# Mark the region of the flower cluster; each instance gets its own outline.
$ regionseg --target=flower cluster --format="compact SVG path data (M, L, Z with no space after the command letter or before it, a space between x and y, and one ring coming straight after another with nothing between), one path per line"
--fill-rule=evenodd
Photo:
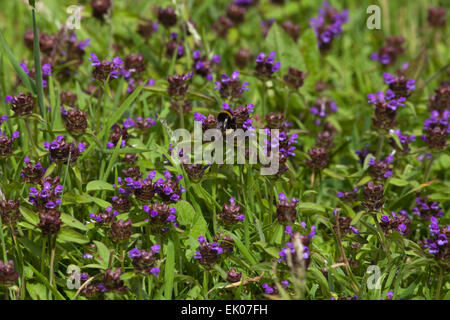
M47 87L47 81L49 76L52 75L52 68L50 64L46 63L41 66L42 78L42 87L45 88ZM20 62L20 66L30 78L35 78L35 70L33 67L30 71L27 66L26 63L22 62L21 64Z
M110 235L114 241L122 241L130 238L133 233L132 230L132 220L130 219L126 220L121 219L114 221L111 224Z
M365 145L361 150L355 150L355 154L359 157L359 161L362 165L364 163L365 159L369 153L373 153L373 152L369 150L369 145Z
M337 197L343 201L346 202L353 202L357 200L357 199L359 188L355 187L352 191L344 192L340 192L342 191L337 192Z
M408 153L411 149L409 146L410 143L415 141L416 139L415 135L403 134L400 129L396 129L396 130L391 129L389 132L394 134L397 135L399 141L401 145L400 147L393 138L390 138L389 142L390 144L395 150L404 154Z
M253 124L253 120L250 118L250 114L254 112L254 105L252 104L249 104L245 105L240 105L236 108L232 110L232 112L234 116L236 127L236 129L242 129L245 131L249 130L250 131L254 130ZM222 105L223 109L226 109L231 110L231 109L228 104L224 103Z
M152 226L162 230L166 230L169 225L172 224L177 227L176 220L176 209L173 207L169 207L167 203L164 202L160 203L156 202L150 205L143 205L143 211L147 213L149 217L148 220Z
M128 255L132 260L132 264L136 272L141 273L145 275L149 275L151 274L157 277L160 273L160 269L154 265L157 259L157 254L159 254L161 248L159 244L155 244L148 251L135 248L129 251Z
M16 201L11 199L12 200L5 201L7 200L1 200L0 203L0 217L3 224L4 225L11 225L15 223L21 216L21 213L19 209L20 203L17 199Z
M450 110L445 110L440 113L436 110L431 112L431 117L425 120L423 130L425 134L421 137L427 144L430 148L439 149L444 149L447 144L447 137L450 132L450 123L449 125Z
M21 174L20 172L21 180L22 178L25 182L32 183L36 184L40 182L46 171L46 168L43 168L41 163L39 162L38 162L33 165L30 160L28 156L27 155L24 159L25 166L22 169Z
M231 283L235 283L240 281L242 277L242 273L238 272L232 267L228 273L227 271L227 279L226 277L227 282Z
M382 184L375 185L373 181L369 181L368 184L363 187L363 195L362 206L369 212L374 212L380 210L385 202L383 199L384 192L384 188Z
M59 176L52 178L49 176L40 181L38 187L31 187L29 190L29 202L38 210L40 221L38 225L44 235L58 233L62 223L60 217L61 213L57 210L61 203L61 198L63 186L59 184L60 180Z
M444 7L439 7L435 8L429 8L428 11L427 20L430 25L434 27L444 27L446 23L446 12Z
M212 266L219 259L221 254L223 254L224 250L217 242L212 242L210 243L206 241L205 237L199 235L198 240L200 244L194 257L195 259L199 260L199 263L206 266Z
M328 2L324 2L322 8L319 9L319 13L318 17L310 19L310 25L314 30L318 41L318 45L319 49L322 53L327 51L331 49L333 39L338 36L342 33L342 25L347 22L348 18L348 10L343 10L342 12L338 12L338 10L332 7Z
M20 135L19 131L14 131L11 136L11 137L7 136L1 129L0 131L0 159L6 157L10 157L13 152L13 146L14 142Z
M435 255L436 258L446 260L450 259L450 246L448 240L450 236L450 225L440 227L438 219L435 217L430 217L430 221L429 230L431 237L426 239L423 243L423 246L427 249L429 253Z
M286 33L291 37L296 43L300 35L300 26L294 23L290 20L289 20L282 22L281 26Z
M385 39L386 44L379 49L378 53L372 53L370 58L379 62L383 65L387 65L394 64L398 56L402 54L406 50L402 47L406 39L400 36L390 36Z
M54 141L50 142L44 142L44 148L49 151L49 156L51 160L59 163L63 163L67 164L70 160L70 164L74 163L85 149L85 143L79 143L77 147L74 142L67 143L63 136L59 135Z
M412 213L422 218L427 220L432 217L441 218L444 214L444 210L440 207L440 203L436 201L433 201L429 200L427 196L423 196L425 197L418 197L416 198L416 202L417 206L413 207Z
M14 262L15 261L11 260L6 263L2 261L0 261L0 284L1 284L8 287L14 285L15 281L19 278L19 274L14 268Z
M191 71L190 73L184 74L175 74L172 76L168 76L167 81L168 79L168 89L167 89L170 96L175 99L182 99L186 95L189 85L187 81L192 78L193 74Z
M440 87L439 88L434 90L435 92L434 94L430 95L429 104L429 111L437 110L437 111L441 113L446 110L450 110L450 81L445 81L440 83Z
M170 6L168 6L164 9L162 8L158 8L157 16L158 20L158 22L164 26L165 28L169 28L176 25L177 23L177 16L174 9Z
M120 214L117 210L113 210L112 206L108 206L105 210L104 212L101 212L97 214L91 213L90 214L90 218L100 225L103 226L110 226L115 219L115 217Z
M246 0L242 1L240 0L230 2L226 10L226 14L218 17L217 22L213 23L212 28L216 31L219 36L225 37L227 34L229 29L233 27L237 26L245 21L245 15L248 9L252 4L252 0Z
M297 208L296 208L299 201L295 198L293 198L289 201L284 193L280 193L279 195L278 193L278 198L279 202L276 205L276 213L277 219L281 222L292 223L296 221L298 215Z
M166 45L166 57L171 58L172 58L175 53L176 53L176 58L178 59L184 56L185 52L184 46L182 41L177 39L179 38L177 33L174 32L170 34L170 41L166 42L165 47Z
M406 63L402 70L396 74L392 75L388 73L383 73L384 83L388 84L389 88L395 95L395 97L404 97L406 98L410 96L412 92L416 88L414 79L407 79L404 74L404 70L406 69L408 64Z
M268 54L267 56L264 52L260 52L257 56L256 59L256 64L255 71L259 78L266 79L271 78L274 73L279 71L281 67L281 62L275 62L275 57L276 53L277 52L273 51Z
M138 24L137 32L140 36L147 40L156 32L157 32L159 28L159 24L158 23L148 19L143 19L143 22Z
M225 203L221 212L219 216L222 221L225 225L234 225L240 222L244 221L245 216L242 214L240 214L242 207L236 203L235 199L233 197L229 199L230 203L230 204Z
M211 165L195 164L190 164L183 162L182 165L187 174L190 179L195 181L201 179L205 173L205 172L210 166Z
M35 106L35 101L31 94L31 93L26 94L21 92L19 95L15 96L8 96L5 98L5 102L11 104L11 109L14 113L14 114L18 116L22 116L27 115L32 113Z
M319 98L314 105L310 108L310 112L316 117L319 118L315 120L315 125L320 125L321 123L321 119L323 119L327 116L331 114L337 112L338 108L337 104L332 100Z
M81 110L76 107L67 110L63 107L60 107L62 118L64 122L66 128L72 135L77 136L84 134L86 130L88 125L87 118L87 112Z
M249 90L248 85L250 84L247 82L241 82L239 78L239 71L235 70L230 77L226 74L221 74L221 80L215 82L216 85L215 90L218 90L222 99L229 100L239 99L245 90Z
M389 155L383 160L375 161L375 159L374 158L370 158L368 162L369 168L369 173L372 178L377 181L383 181L388 178L392 176L391 164L392 164L394 160L394 156L393 155Z
M219 63L221 59L222 58L218 55L213 56L210 61L205 55L201 55L201 53L198 49L193 52L192 58L193 56L194 73L199 75L205 78L209 81L213 80L212 74L213 70L212 69L214 65Z
M319 148L314 147L307 151L307 153L309 157L310 158L305 160L305 161L308 166L314 169L321 169L325 168L328 164L329 159L328 158L328 152L325 148L317 147Z
M376 94L367 94L369 101L367 101L375 107L375 113L372 121L375 127L384 130L388 130L394 127L396 123L397 110L399 106L404 107L405 97L396 98L395 94L392 90L388 89L386 92L386 94L379 90Z
M279 253L280 258L278 260L279 262L284 261L289 263L289 258L294 267L301 267L304 262L305 265L305 269L307 269L310 263L310 240L317 235L315 234L316 226L312 226L309 234L306 236L298 232L294 232L290 226L286 226L285 233L290 236L290 241L286 243L286 247L282 248L282 249ZM305 224L303 222L301 227L305 228ZM302 255L300 256L299 252L302 252ZM290 258L287 256L290 255Z
M335 221L335 225L334 223L333 228L336 234L339 232L341 235L350 234L348 233L358 234L359 232L360 231L351 224L353 219L349 217L345 217L339 216L337 214L339 209L334 209Z
M411 233L410 224L410 220L407 215L406 211L402 210L397 213L393 212L391 217L384 215L381 218L380 225L384 233L388 233L390 231L396 231L402 235L406 236Z
M110 0L92 0L90 3L92 10L92 16L101 21L105 21L105 15L111 10L112 6L112 1Z
M307 77L307 74L304 72L292 67L288 67L288 72L284 77L284 81L291 87L296 90L303 86L305 78Z
M107 148L110 149L114 148L118 143L121 138L120 147L123 148L126 146L127 141L130 137L127 129L129 122L125 121L123 127L121 128L119 124L115 123L111 128L112 131L109 137L109 140L107 144Z
M263 287L265 293L271 295L276 295L280 292L275 284L269 285L268 283L264 283L262 286L262 289ZM290 284L288 280L282 280L281 283L282 288L287 288L289 285Z
M63 190L63 186L59 183L60 181L59 175L54 178L48 176L40 181L38 187L31 187L29 190L29 201L38 211L42 211L56 209L61 203L60 195L61 195Z
M91 58L88 59L92 61L90 65L94 67L93 74L93 78L102 82L118 78L120 74L124 67L124 62L120 57L116 57L111 60L113 61L102 60L101 62L98 58L95 53L91 53Z
M134 121L132 118L127 118L123 123L122 135L122 139L128 139L127 136L128 133L123 130L129 130L127 129L133 128L139 131L144 132L156 125L156 121L150 117L145 118L145 119L141 117L137 117ZM113 128L113 130L119 132L118 128ZM111 140L115 141L115 137L111 137ZM116 141L116 143L114 145L118 143Z

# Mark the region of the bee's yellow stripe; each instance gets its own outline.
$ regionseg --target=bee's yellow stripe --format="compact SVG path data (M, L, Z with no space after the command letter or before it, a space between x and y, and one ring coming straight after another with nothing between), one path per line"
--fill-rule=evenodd
M231 114L232 113L227 110L223 110L221 111L220 111L219 115L221 113L225 113L231 118L233 118L233 115Z

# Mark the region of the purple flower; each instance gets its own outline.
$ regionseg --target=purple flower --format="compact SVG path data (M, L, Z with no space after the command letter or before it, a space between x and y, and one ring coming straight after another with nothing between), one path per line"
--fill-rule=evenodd
M256 60L257 66L256 64L255 70L258 76L262 78L268 78L272 77L273 73L277 72L280 70L281 66L281 62L276 62L275 63L274 58L277 52L273 51L268 54L267 56L264 52L260 52L257 56Z
M135 248L131 250L130 249L129 254L128 252L130 258L132 259L136 258L140 258L141 256L141 251L139 249Z
M321 52L323 53L331 49L331 44L333 39L338 36L342 33L342 26L348 19L348 10L343 10L342 12L338 12L335 8L331 7L328 2L323 2L322 8L319 11L319 15L315 18L310 18L310 25L314 30L315 33L318 40L318 46Z

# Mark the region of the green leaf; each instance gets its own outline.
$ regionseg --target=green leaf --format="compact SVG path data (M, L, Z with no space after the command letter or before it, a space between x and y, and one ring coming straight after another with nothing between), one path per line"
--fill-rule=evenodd
M323 173L326 175L331 176L329 177L335 178L339 180L344 180L345 178L341 175L329 169L325 168L324 170L323 168Z
M33 283L27 282L26 285L27 290L33 300L47 300L47 291L45 285L44 285L40 283Z
M113 185L109 183L101 180L95 180L89 182L86 187L86 192L95 191L101 190L114 191Z
M175 272L175 254L174 245L172 241L169 241L167 245L166 247L165 245L165 253L166 259L165 263L164 286L164 295L167 300L169 300L172 298L172 294Z
M358 212L354 218L352 220L351 225L353 225L357 224L357 221L358 223L360 219L365 212L366 211L362 211Z
M20 209L20 211L25 220L31 224L36 225L38 224L40 219L39 218L38 214L32 211L25 207L21 206Z
M61 228L60 232L58 235L57 239L58 241L69 242L80 244L85 244L90 242L88 238L86 236L79 233L71 229L67 228Z
M307 202L303 202L299 204L299 209L301 212L318 213L316 212L325 213L326 210L324 206L321 205L316 203Z
M298 69L305 70L305 65L304 60L301 54L299 49L296 44L288 34L275 22L271 27L265 41L266 46L269 51L276 51L275 61L281 61L281 67L282 73L286 73L287 69L290 67L294 67Z
M45 285L45 287L53 293L55 297L53 297L57 300L65 300L64 296L55 288L51 285L50 284L46 277L44 276L32 266L32 265L28 263L28 267L32 270L37 279L38 280Z
M20 79L27 89L31 92L36 93L36 86L34 82L26 73L19 64L16 59L15 56L10 49L4 37L2 32L0 30L0 43L3 50L6 54L7 57Z
M113 124L117 122L123 114L124 113L129 109L131 105L134 101L139 95L141 91L145 86L147 84L143 83L135 89L135 90L109 118L109 120L105 126L102 130L99 136L100 138L104 137L105 133L109 131Z
M98 258L99 261L102 266L106 267L109 265L110 253L109 249L108 249L104 243L98 241L94 241L95 244L97 248Z
M72 216L66 213L62 213L61 215L61 219L64 224L66 225L80 230L87 231L88 229L85 224L84 224Z
M35 10L32 10L33 30L34 39L33 44L33 53L34 59L35 75L36 93L38 97L38 102L40 109L40 115L45 117L46 111L44 103L44 95L42 79L42 73L40 53L39 40L38 32L36 23Z
M305 67L309 74L305 81L314 84L315 80L320 73L321 66L320 63L320 54L317 43L316 35L312 29L309 28L303 32L299 40L300 51L301 51L303 58Z
M118 157L120 148L121 146L122 136L121 136L118 141L113 153L108 164L108 166L104 172L101 179L102 180L106 181L108 178L112 168L114 164L115 164Z
M205 235L208 231L208 226L202 214L200 213L196 213L194 209L191 204L184 200L180 200L173 206L177 211L178 222L183 226L185 226L188 234L196 239L201 235Z
M409 184L409 182L405 180L396 178L392 178L388 180L390 184L401 187L405 186Z
M250 252L249 250L235 234L233 234L229 233L229 234L233 239L235 244L238 249L247 259L250 264L253 265L257 264L257 261Z

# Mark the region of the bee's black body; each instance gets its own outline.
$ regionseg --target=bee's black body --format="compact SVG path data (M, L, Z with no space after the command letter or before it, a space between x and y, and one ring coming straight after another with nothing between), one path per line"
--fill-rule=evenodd
M217 118L218 124L218 128L223 132L226 134L232 133L231 132L236 129L235 119L233 114L231 110L221 110Z

